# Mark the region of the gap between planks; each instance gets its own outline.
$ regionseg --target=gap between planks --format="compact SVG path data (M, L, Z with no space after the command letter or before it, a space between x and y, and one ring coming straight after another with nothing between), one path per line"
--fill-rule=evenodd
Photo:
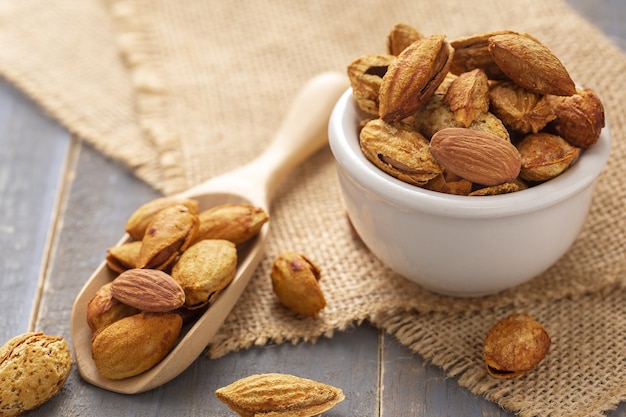
M63 166L63 170L59 178L57 186L57 192L51 215L41 262L40 270L38 276L38 281L28 326L28 332L32 332L36 331L36 325L40 315L40 308L45 286L50 274L50 267L58 241L58 236L60 231L63 226L63 217L66 210L71 185L75 178L76 172L76 168L81 148L81 141L73 135L67 135L70 142Z

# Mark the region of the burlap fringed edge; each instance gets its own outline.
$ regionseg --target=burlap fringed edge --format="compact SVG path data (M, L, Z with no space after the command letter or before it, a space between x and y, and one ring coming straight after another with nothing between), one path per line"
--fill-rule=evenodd
M372 315L363 310L346 320L336 320L329 316L323 318L319 317L314 320L309 320L301 326L295 327L290 332L279 335L272 335L263 329L261 332L247 331L244 336L237 338L232 338L230 334L224 333L217 333L210 342L205 351L205 354L208 359L217 359L231 353L256 347L263 347L288 343L294 346L303 343L307 343L314 344L322 338L326 338L330 339L338 332L345 332L355 328L367 322L372 322ZM323 323L318 322L324 319Z
M116 40L131 76L131 82L135 91L137 119L143 135L154 145L159 156L160 176L162 181L157 185L166 195L182 191L191 186L187 182L180 140L177 133L167 124L168 117L167 106L168 91L158 59L157 46L148 34L153 34L150 19L143 13L151 7L143 0L105 0L109 7L117 33ZM154 184L154 177L147 182Z
M447 377L454 378L459 385L475 395L495 403L507 411L522 417L535 417L546 411L533 401L526 401L515 392L515 385L501 386L500 381L510 382L512 380L500 380L489 377L484 367L482 356L482 340L479 351L466 355L460 355L448 346L441 343L438 333L420 326L416 319L418 315L443 314L435 311L424 313L414 310L383 311L373 315L369 321L376 327L394 338L413 353L420 355L426 364L431 364L441 369ZM605 417L605 413L618 407L620 403L626 399L626 386L619 385L607 390L602 399L592 398L593 405L580 403L580 410L567 415L574 417ZM601 289L564 297L572 302L582 302L588 297L606 298L613 292L625 292L626 285L620 282ZM493 306L493 310L507 315L518 311L514 303L508 306ZM451 315L450 319L464 315L478 314L474 312L458 312ZM564 404L551 404L557 409ZM575 401L580 401L575 394L571 399ZM550 411L548 415L554 415Z

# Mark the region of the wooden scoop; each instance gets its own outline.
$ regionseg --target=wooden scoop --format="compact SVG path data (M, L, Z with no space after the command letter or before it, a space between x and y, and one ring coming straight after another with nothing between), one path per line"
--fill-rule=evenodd
M307 83L296 98L269 147L255 159L245 166L209 180L194 187L179 196L197 199L201 211L225 203L251 204L269 211L270 202L278 185L290 171L327 143L327 126L331 111L335 103L348 86L347 78L339 73L322 73ZM87 324L86 318L88 302L101 286L116 277L103 262L85 284L74 302L71 319L71 336L78 369L83 379L94 385L111 391L128 394L143 392L159 386L178 376L201 354L226 318L245 288L262 257L270 221L260 233L239 255L237 272L231 283L222 292L212 304L188 329L183 328L183 333L174 349L156 366L139 375L119 380L103 378L96 368L92 358L91 347L92 332ZM127 234L120 243L128 240Z

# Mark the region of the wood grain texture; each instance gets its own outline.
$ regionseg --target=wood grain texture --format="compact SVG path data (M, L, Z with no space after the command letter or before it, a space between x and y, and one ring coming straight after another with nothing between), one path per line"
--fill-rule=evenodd
M69 150L69 135L30 101L5 81L0 86L0 292L2 299L0 303L0 340L6 340L17 332L24 332L28 330L30 315L37 297L40 273L45 266L47 247L55 219L59 188L64 174L66 156Z
M32 102L4 82L0 82L0 318L0 340L4 341L27 330L33 309L33 328L69 338L69 317L73 300L84 282L101 261L106 248L117 241L127 217L138 205L157 196L156 192L137 179L122 165L104 157L89 146L71 140L68 134L48 117ZM127 396L102 390L85 383L74 369L66 385L54 399L27 415L32 416L235 416L212 395L214 390L252 373L285 372L317 380L342 388L347 398L324 416L490 416L513 416L494 404L473 395L459 386L453 378L446 378L441 369L428 364L392 337L365 324L314 344L286 345L257 347L213 360L201 357L183 374L164 386L143 394ZM626 50L626 3L621 0L567 0L570 4ZM626 403L607 415L613 417L626 417ZM41 287L39 278L42 273L45 278Z

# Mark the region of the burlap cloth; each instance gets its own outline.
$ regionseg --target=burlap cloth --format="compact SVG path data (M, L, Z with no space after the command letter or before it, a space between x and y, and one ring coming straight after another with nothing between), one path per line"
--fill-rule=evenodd
M621 50L559 0L402 1L394 0L296 2L291 0L258 1L84 0L20 0L0 3L0 72L34 99L69 130L107 155L125 162L141 178L166 194L178 191L249 161L266 146L297 90L312 76L326 70L344 71L348 62L365 53L384 51L385 36L394 23L401 21L414 25L424 33L444 33L453 38L495 29L517 29L536 35L560 57L576 81L595 89L604 101L613 139L612 156L600 179L589 219L574 246L553 268L531 282L498 295L477 299L453 299L429 293L390 272L353 236L347 223L330 150L324 149L300 167L282 186L272 207L271 235L265 258L241 300L210 347L209 354L216 357L255 345L316 340L367 320L397 337L401 342L457 379L459 384L523 416L599 416L626 398L626 287L626 229L622 206L626 203L626 82L626 59ZM536 371L514 380L494 380L486 375L481 358L482 340L492 324L512 312L528 312L547 327L553 341L551 351ZM321 284L329 304L318 319L305 319L291 314L278 305L271 290L269 272L274 256L286 249L301 250L319 263L323 272Z

